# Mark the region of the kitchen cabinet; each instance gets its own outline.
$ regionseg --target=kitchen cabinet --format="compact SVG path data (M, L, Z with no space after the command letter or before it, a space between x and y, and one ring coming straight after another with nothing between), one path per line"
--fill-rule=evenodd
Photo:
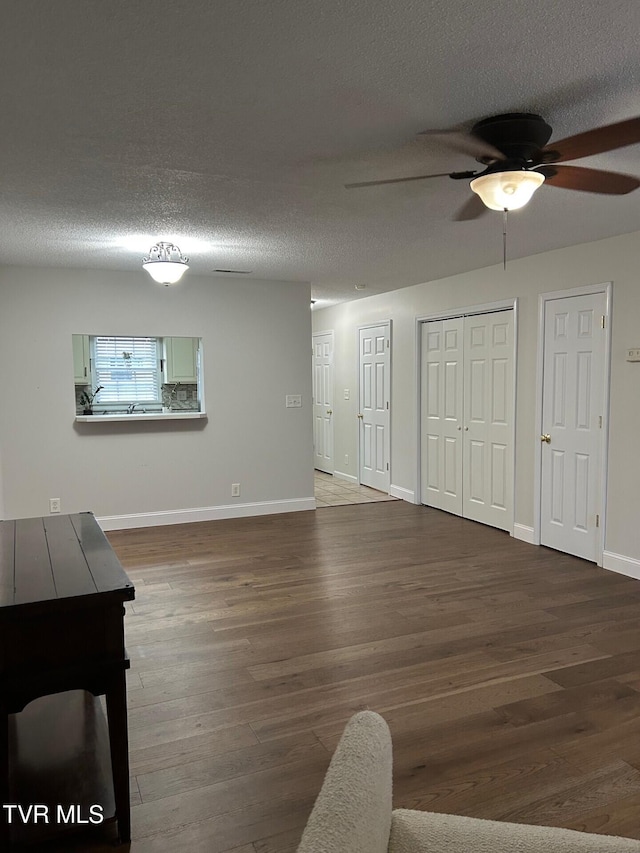
M198 383L198 359L199 339L184 337L166 337L164 341L164 383Z
M72 337L74 372L74 383L81 385L91 385L91 367L89 337L88 335L73 334Z

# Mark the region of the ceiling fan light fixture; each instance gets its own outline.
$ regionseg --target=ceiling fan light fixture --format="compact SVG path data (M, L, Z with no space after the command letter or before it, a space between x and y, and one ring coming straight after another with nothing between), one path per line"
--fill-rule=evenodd
M470 187L481 199L487 208L498 211L515 210L525 206L536 190L541 186L545 179L544 175L536 171L516 170L514 171L497 171L482 175L470 181Z
M143 259L143 267L157 283L167 285L177 283L188 268L188 258L182 254L179 248L174 244L160 241L152 246L147 257Z

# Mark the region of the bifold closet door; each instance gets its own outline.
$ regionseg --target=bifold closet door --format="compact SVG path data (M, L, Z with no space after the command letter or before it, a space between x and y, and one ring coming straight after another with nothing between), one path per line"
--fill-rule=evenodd
M513 311L503 311L423 323L422 328L421 414L421 491L424 504L510 531L513 521L513 494L512 441L514 410L513 387Z
M421 419L422 428L421 467L422 502L433 507L462 515L462 493L463 341L463 317L422 323Z
M513 310L466 317L464 331L464 403L463 482L463 516L502 529L510 530L513 522L513 450L512 443L514 410L513 387Z

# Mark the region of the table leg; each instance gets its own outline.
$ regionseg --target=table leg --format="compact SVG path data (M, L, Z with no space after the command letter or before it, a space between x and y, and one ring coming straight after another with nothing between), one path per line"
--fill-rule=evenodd
M122 844L130 841L130 800L129 777L128 740L125 670L113 677L109 689L106 693L107 712L115 804L119 839Z

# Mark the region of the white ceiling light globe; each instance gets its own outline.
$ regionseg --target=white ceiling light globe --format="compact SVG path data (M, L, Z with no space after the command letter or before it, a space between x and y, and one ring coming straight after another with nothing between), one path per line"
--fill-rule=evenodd
M545 180L545 176L539 172L522 170L512 171L495 172L477 177L470 182L470 187L481 199L488 209L500 211L507 210L515 210L524 206L531 198L533 194Z
M143 267L157 283L168 285L178 282L188 267L188 258L183 255L178 247L171 243L161 241L151 247L147 257L143 259Z

